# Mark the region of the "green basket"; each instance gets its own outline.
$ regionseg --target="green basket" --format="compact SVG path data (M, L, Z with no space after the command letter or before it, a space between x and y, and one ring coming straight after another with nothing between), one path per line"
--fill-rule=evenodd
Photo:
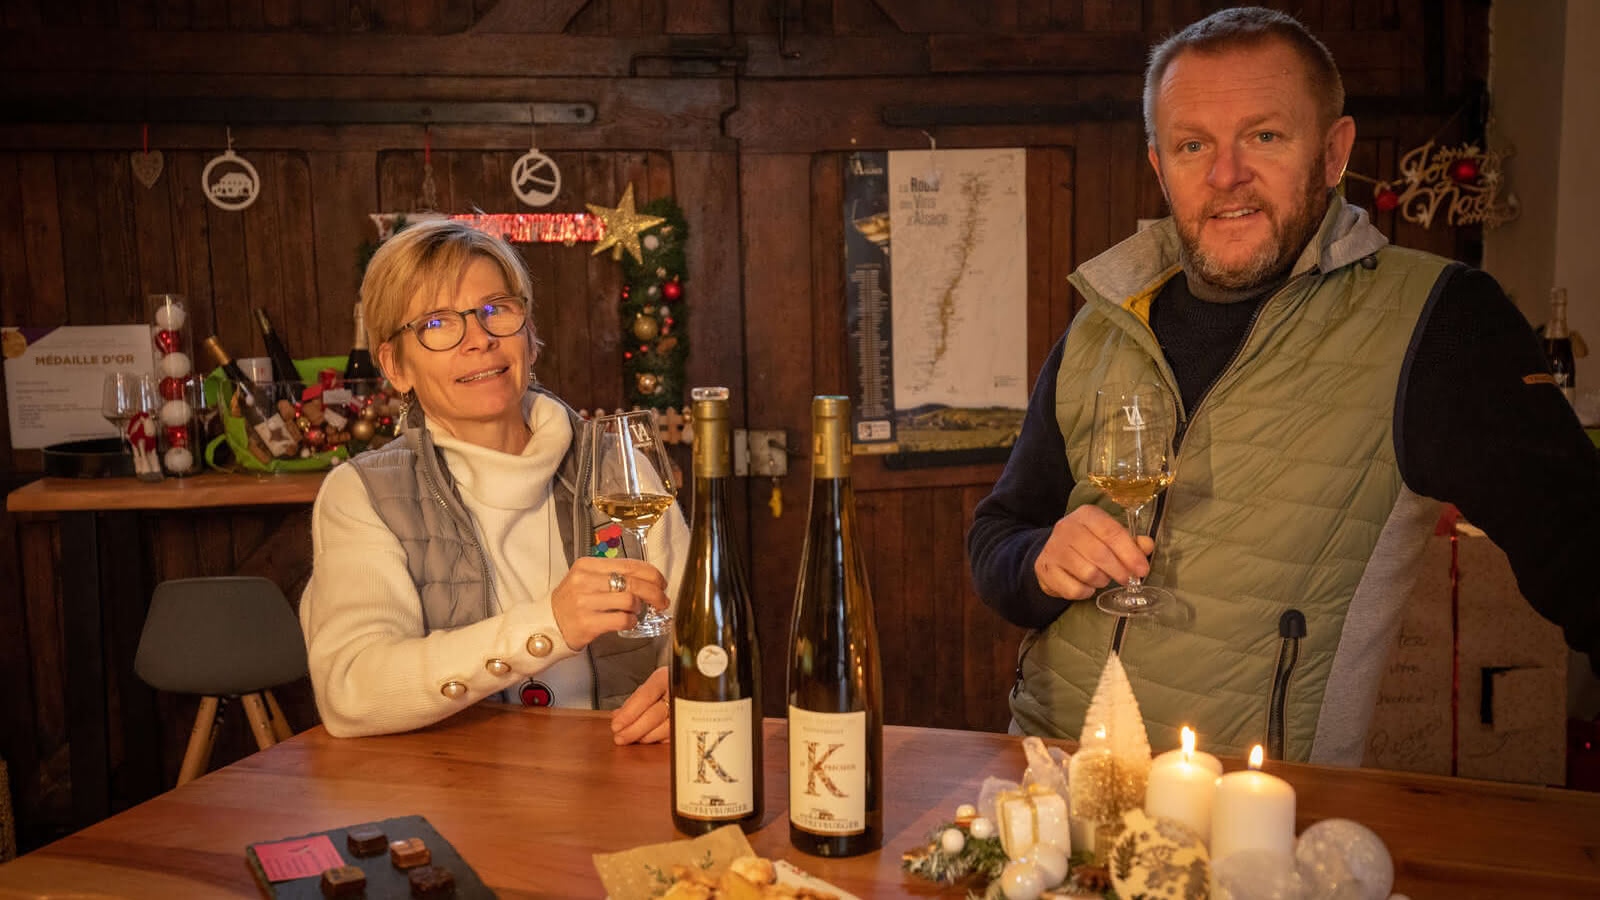
M250 471L271 473L324 471L332 466L335 459L345 459L349 456L345 445L304 458L274 459L264 464L249 450L245 421L230 414L232 384L219 366L205 376L204 385L207 401L219 409L224 433L210 441L205 449L205 461L209 467L218 468L214 458L215 453L224 441L231 447L237 466ZM318 372L330 368L342 371L346 359L335 356L295 360L295 366L302 381L309 385L317 383Z

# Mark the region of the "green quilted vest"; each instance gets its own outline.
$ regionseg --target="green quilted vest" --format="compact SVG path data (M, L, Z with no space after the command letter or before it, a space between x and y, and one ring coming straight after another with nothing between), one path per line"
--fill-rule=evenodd
M1286 284L1264 303L1241 348L1194 410L1182 410L1184 432L1157 529L1149 583L1168 587L1179 597L1178 610L1130 621L1122 653L1155 749L1177 746L1180 726L1196 727L1205 750L1239 756L1265 740L1268 700L1279 647L1278 621L1284 610L1299 609L1309 621L1286 710L1286 757L1357 765L1389 642L1415 577L1414 565L1438 508L1404 489L1397 465L1393 437L1396 394L1415 327L1447 260L1388 246L1362 212L1337 200ZM1070 327L1057 380L1057 417L1071 471L1079 475L1068 509L1094 502L1122 520L1121 510L1080 475L1085 471L1096 387L1111 381L1159 380L1177 397L1175 379L1148 326L1149 303L1167 279L1178 273L1176 231L1169 218L1079 268L1071 280L1088 301ZM1077 603L1024 644L1021 679L1010 705L1025 733L1075 738L1107 655L1115 620L1088 601Z

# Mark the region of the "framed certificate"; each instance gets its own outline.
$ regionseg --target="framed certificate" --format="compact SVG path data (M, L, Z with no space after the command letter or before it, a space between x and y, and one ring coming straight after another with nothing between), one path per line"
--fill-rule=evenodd
M0 328L0 350L3 354L12 449L38 448L59 442L116 435L116 428L103 417L100 410L103 375L118 371L151 373L153 358L151 331L149 325L114 325L106 326L10 327Z

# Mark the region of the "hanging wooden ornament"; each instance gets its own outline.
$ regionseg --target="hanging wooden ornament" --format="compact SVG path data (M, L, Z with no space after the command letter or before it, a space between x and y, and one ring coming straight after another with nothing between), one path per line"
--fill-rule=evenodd
M142 126L142 149L129 155L133 173L136 179L148 189L159 179L164 167L164 159L161 150L150 151L148 144L148 125Z
M230 127L227 131L227 149L209 161L202 171L202 188L211 203L221 209L229 211L241 211L253 204L259 194L261 181L259 174L251 163L234 152Z
M562 181L560 169L553 159L538 149L533 122L533 110L530 106L530 149L514 163L511 175L512 189L522 203L535 207L543 207L552 203L560 192Z

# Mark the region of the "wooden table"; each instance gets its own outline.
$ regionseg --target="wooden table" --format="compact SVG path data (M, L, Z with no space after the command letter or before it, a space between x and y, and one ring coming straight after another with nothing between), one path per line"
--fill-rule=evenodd
M0 898L85 895L104 891L127 897L256 896L244 859L246 844L409 814L423 814L502 897L600 897L590 855L676 838L669 819L668 750L665 745L613 747L605 714L479 705L418 733L359 739L331 739L320 726L0 867ZM1384 838L1397 861L1397 888L1414 898L1565 897L1600 896L1600 795L1436 777L1301 765L1271 765L1298 788L1300 827L1337 815L1366 823ZM899 855L976 795L985 776L1018 778L1024 765L1019 739L1005 735L902 727L886 728L887 842L881 852L842 861L806 857L788 846L785 810L786 729L779 719L766 722L766 825L750 839L763 855L783 857L863 898L941 894L934 886L905 877Z
M110 776L108 711L105 695L105 619L127 611L102 599L130 589L144 590L146 564L140 552L136 511L309 504L314 500L323 478L321 473L268 476L212 473L148 483L131 478L78 479L45 477L8 493L5 506L9 513L57 513L61 515L62 576L62 617L68 733L74 822L78 827L98 821L110 813ZM149 782L145 797L161 788L160 767L137 776ZM136 639L141 622L134 621L112 630ZM132 671L114 675L133 680ZM110 538L102 548L102 534Z

